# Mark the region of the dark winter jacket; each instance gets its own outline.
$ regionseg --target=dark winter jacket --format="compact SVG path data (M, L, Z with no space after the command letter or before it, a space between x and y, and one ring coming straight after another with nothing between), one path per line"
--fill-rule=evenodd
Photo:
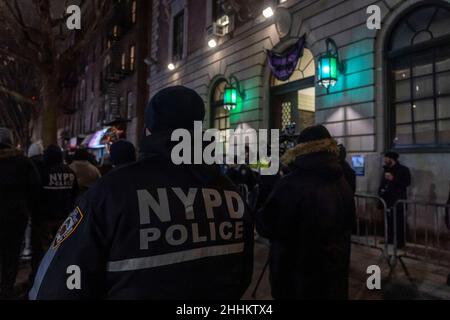
M170 135L159 133L146 138L142 147L146 154L136 163L113 170L84 195L77 208L59 231L54 243L41 265L30 295L31 299L71 299L94 298L117 299L239 299L250 284L253 267L253 225L246 206L231 181L221 174L217 166L174 165L170 158ZM66 285L67 277L66 268L71 265L79 266L81 270L81 290L69 290Z
M399 163L389 168L385 167L383 176L382 176L379 190L379 194L382 199L385 200L387 207L389 208L393 207L398 200L407 199L407 189L411 184L411 176L410 171L407 167ZM388 172L394 176L394 181L390 181L385 178L385 174Z
M344 177L337 154L337 145L331 138L300 144L285 155L284 160L290 163L291 172L280 179L265 205L257 216L257 228L259 233L271 240L270 257L270 278L272 289L272 294L275 299L346 299L348 295L348 280L351 232L355 217L355 205L352 191Z
M78 185L75 173L66 165L63 162L63 155L61 150L57 147L52 147L45 150L44 161L44 166L41 175L43 190L41 209L42 214L38 217L35 217L35 222L40 222L53 221L57 222L66 218L73 210L78 192Z
M30 160L24 156L21 151L0 145L0 229L6 227L11 227L15 221L22 221L28 218L32 208L36 203L38 198L40 186L40 181L38 173Z
M262 207L265 203L274 189L281 176L278 174L276 175L261 175L259 181L258 197L257 206L257 210L261 209Z

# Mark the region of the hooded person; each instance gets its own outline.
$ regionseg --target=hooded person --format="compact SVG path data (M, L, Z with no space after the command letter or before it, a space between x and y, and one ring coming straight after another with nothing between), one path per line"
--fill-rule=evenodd
M194 129L194 121L203 121L205 113L203 100L195 91L180 86L164 89L155 95L146 109L145 132L141 148L141 159L135 163L115 169L102 179L80 199L77 206L58 233L40 268L30 295L30 299L155 299L159 300L226 299L240 299L251 282L253 266L253 224L245 203L232 183L220 171L218 165L175 165L171 158L172 150L176 143L171 140L173 130L180 129L185 133ZM66 284L67 280L66 267L74 264L82 270L82 283L80 290L70 290Z
M36 203L40 184L39 176L31 161L19 150L14 147L14 139L11 131L4 128L0 128L0 260L1 272L0 299L7 299L14 298L14 286L18 270L20 253L25 229L28 221L29 215Z
M353 193L343 174L343 170L339 162L339 153L338 146L324 126L315 126L306 129L300 134L297 145L283 156L282 160L289 168L289 173L280 179L257 217L257 229L260 235L271 240L270 255L270 279L272 290L272 296L276 299L347 299L351 233L355 217L355 207Z

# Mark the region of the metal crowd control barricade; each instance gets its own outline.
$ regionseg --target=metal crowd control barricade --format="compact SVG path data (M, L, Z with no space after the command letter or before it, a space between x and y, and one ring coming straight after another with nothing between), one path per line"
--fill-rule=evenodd
M380 251L380 261L385 260L391 268L392 268L395 263L395 256L389 253L388 236L388 215L389 211L385 201L378 196L374 195L357 193L355 196L356 218L356 225L353 232L352 239L353 244L372 248Z
M395 218L393 219L394 239L394 255L400 262L407 276L410 276L403 259L408 258L448 268L450 268L450 205L426 202L406 200L399 200L394 207L393 213ZM405 240L405 245L399 248L399 244L397 223L403 221L403 232ZM403 219L396 217L400 214L404 214Z

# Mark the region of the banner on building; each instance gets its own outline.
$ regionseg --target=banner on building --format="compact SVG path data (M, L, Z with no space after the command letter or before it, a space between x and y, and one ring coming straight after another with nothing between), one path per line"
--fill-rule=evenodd
M290 47L283 53L277 53L271 50L267 50L267 53L269 61L269 65L275 78L281 81L285 81L289 79L294 72L297 66L298 60L303 56L305 44L305 36L302 36L297 42L297 43Z

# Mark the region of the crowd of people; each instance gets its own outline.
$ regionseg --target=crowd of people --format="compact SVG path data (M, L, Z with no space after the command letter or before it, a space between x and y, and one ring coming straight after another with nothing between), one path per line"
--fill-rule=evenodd
M33 143L28 150L28 158L22 151L15 148L12 132L4 128L0 128L0 245L1 285L0 298L5 299L15 298L18 293L13 290L19 267L19 259L22 251L24 230L28 225L31 230L30 238L31 248L31 271L28 285L30 289L34 280L40 263L45 253L49 248L58 230L74 207L78 199L94 185L102 176L101 171L105 174L115 168L136 160L136 152L132 143L122 140L115 143L111 146L112 161L110 166L102 166L98 169L93 156L85 149L78 149L72 158L66 157L60 146L51 145L44 149L42 143Z
M296 146L283 154L280 175L260 177L250 165L242 164L230 165L225 171L215 165L174 165L170 158L174 143L170 140L172 130L182 128L193 131L194 121L203 121L205 116L204 100L194 91L179 86L164 89L151 100L145 112L145 131L138 160L135 147L129 142L122 140L111 145L109 154L98 169L87 150L79 149L68 162L59 146L48 146L45 150L39 142L29 148L28 157L15 148L11 132L0 128L0 230L1 298L13 298L24 231L31 216L32 270L30 277L29 299L73 299L94 298L117 299L241 299L252 279L255 227L258 234L270 240L270 279L273 298L278 299L347 299L352 230L355 223L355 207L356 175L346 161L346 148L337 144L324 126L314 126L306 129L299 135ZM406 189L410 183L410 171L399 163L397 153L387 153L385 160L385 171L379 194L391 208L398 199L406 198ZM67 286L68 266L77 266L81 272L81 285Z

